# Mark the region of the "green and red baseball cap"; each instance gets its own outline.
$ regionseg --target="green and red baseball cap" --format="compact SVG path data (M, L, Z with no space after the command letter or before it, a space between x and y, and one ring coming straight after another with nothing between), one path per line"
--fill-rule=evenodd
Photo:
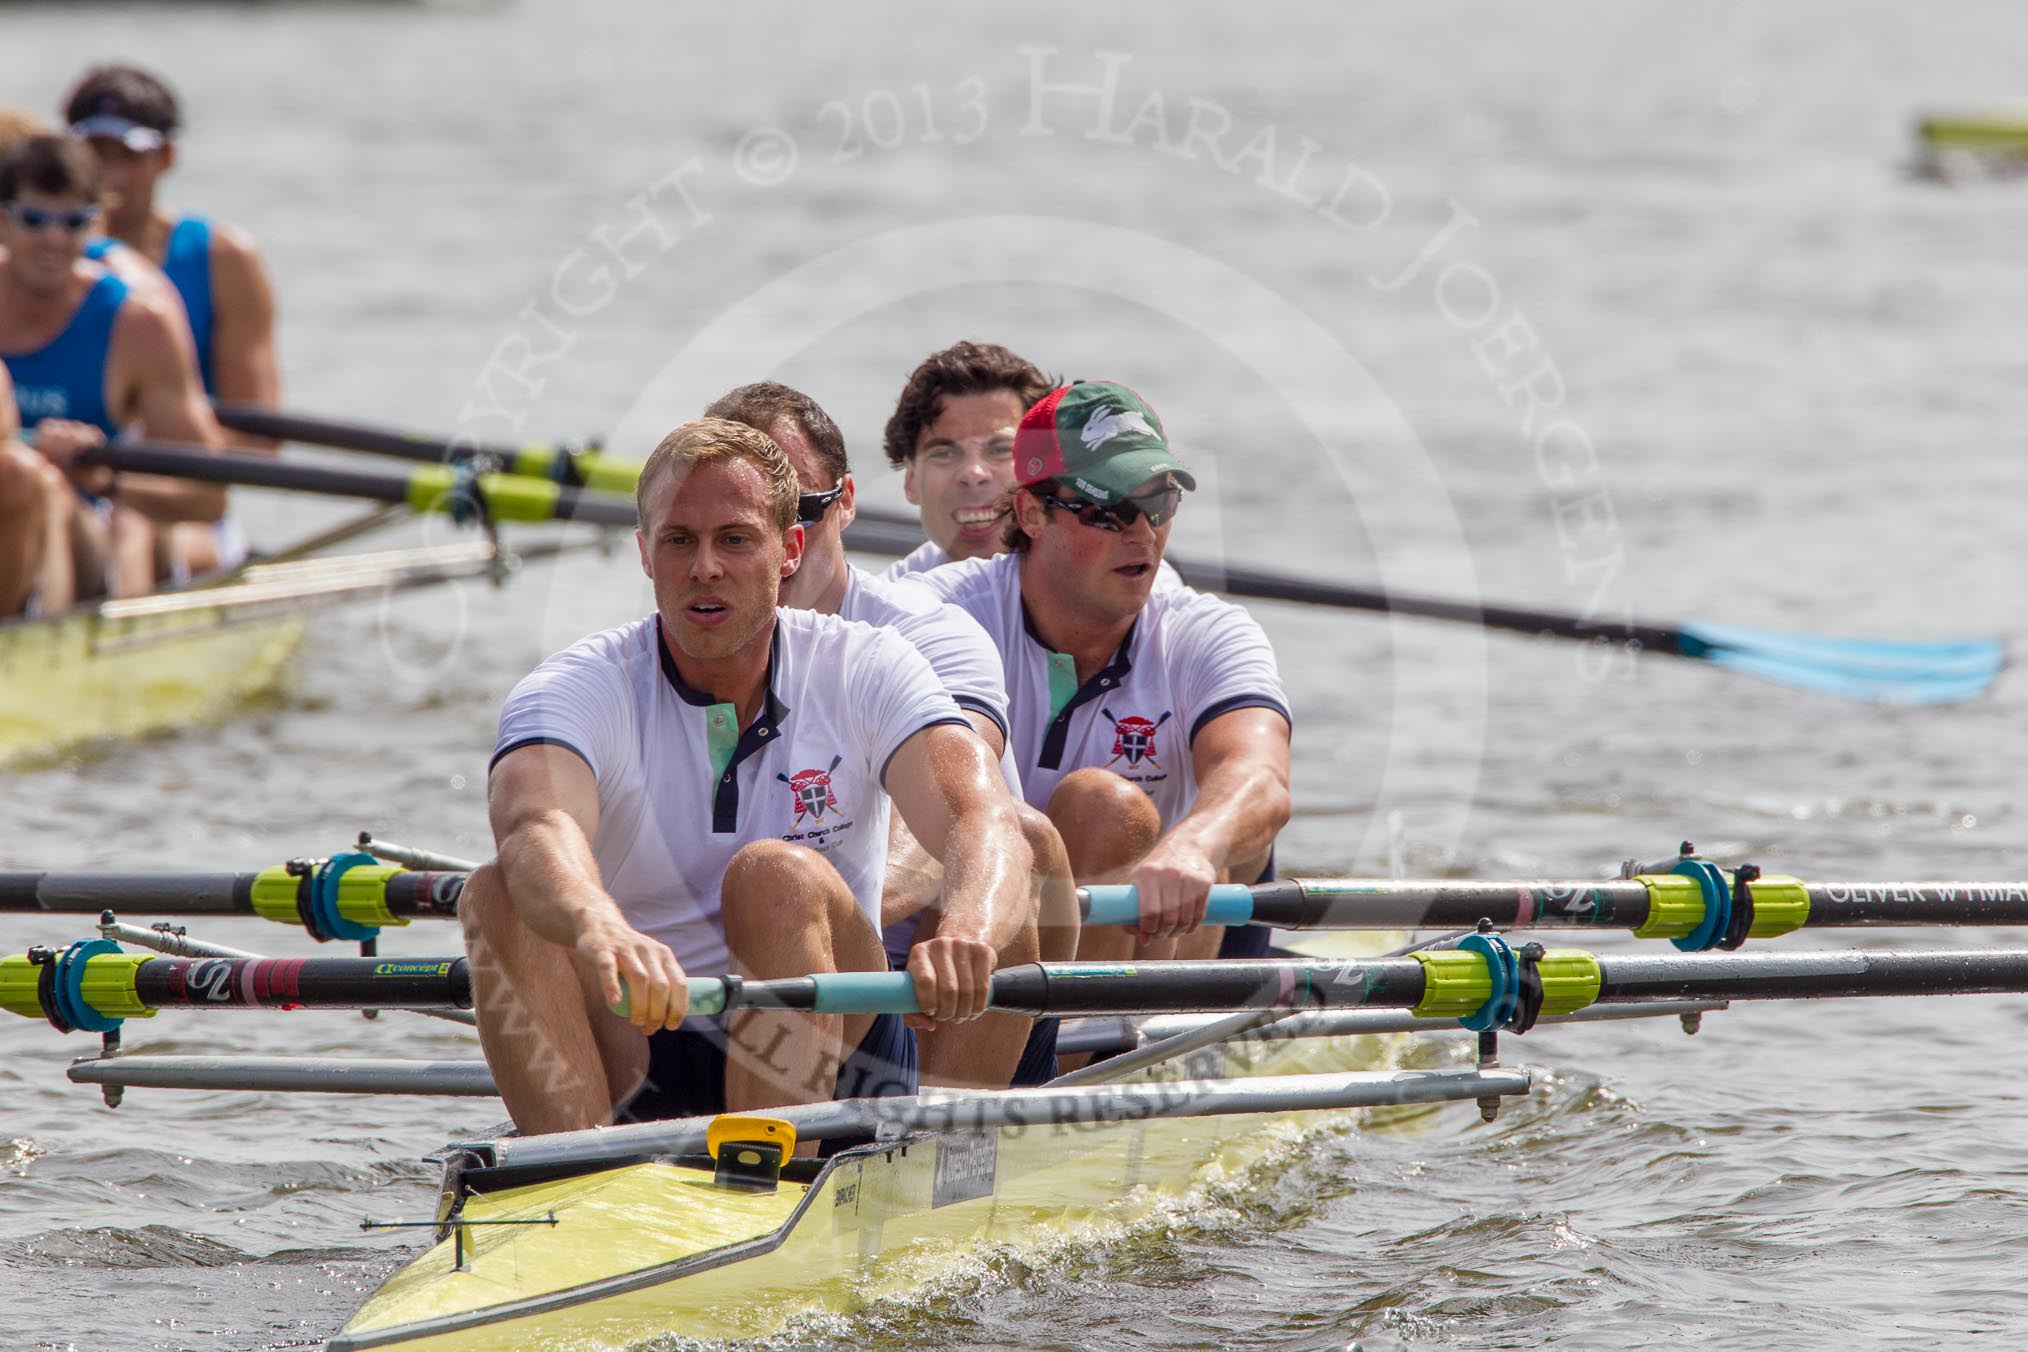
M1127 386L1109 382L1079 381L1052 391L1029 410L1017 428L1013 453L1018 482L1024 487L1052 479L1099 505L1118 503L1150 478L1169 472L1184 489L1195 490L1195 478L1174 459L1156 412Z

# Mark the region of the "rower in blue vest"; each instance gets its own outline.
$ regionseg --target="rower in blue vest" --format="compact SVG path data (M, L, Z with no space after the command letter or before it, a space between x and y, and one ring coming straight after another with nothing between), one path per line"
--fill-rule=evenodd
M162 270L135 249L102 234L91 234L86 240L84 255L89 260L100 263L129 287L160 298L183 319L183 327L188 328L183 298ZM57 129L25 110L0 104L0 155L31 136L56 134Z
M82 455L135 423L161 438L205 445L220 445L221 435L199 384L181 315L157 296L136 290L81 254L86 231L99 218L97 164L91 153L67 137L39 136L21 141L0 157L0 360L9 370L13 404L40 466L12 452L1 466L0 551L23 576L0 580L10 610L30 605L46 611L108 590L123 595L151 590L160 576L161 539L180 524L214 522L223 512L224 492L215 485L143 475L119 476L79 462ZM68 482L51 498L53 479L42 466L54 467Z
M175 165L181 112L173 92L158 77L132 66L106 65L89 70L66 99L65 114L73 135L84 139L99 156L106 192L106 249L116 242L131 247L160 268L182 298L206 395L214 399L275 407L280 393L273 336L274 301L258 247L244 230L205 217L172 213L157 201L158 181ZM210 532L179 532L178 555L191 572L232 565L244 556L244 542L226 521ZM227 443L242 449L273 451L275 442L228 432Z

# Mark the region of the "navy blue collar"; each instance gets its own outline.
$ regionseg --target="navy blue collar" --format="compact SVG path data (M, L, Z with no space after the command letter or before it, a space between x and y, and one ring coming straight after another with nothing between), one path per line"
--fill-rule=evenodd
M662 672L670 686L686 704L696 707L709 707L715 704L730 702L719 700L709 692L699 690L683 681L663 634L659 613L654 618L655 640ZM763 736L772 737L778 734L778 726L790 711L779 698L772 684L779 658L780 626L778 622L771 637L770 655L766 675L766 696L761 714L753 727L769 729Z

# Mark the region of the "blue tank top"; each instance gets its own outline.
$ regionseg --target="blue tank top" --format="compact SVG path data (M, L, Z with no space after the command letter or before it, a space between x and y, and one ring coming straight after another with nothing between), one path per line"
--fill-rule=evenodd
M162 269L182 298L196 347L203 386L207 395L216 396L212 349L214 321L211 263L212 228L207 218L184 215L173 227L168 239Z
M15 399L22 426L29 429L46 418L65 418L98 426L111 438L121 432L105 403L106 370L115 319L129 292L126 284L108 272L95 283L62 331L44 347L28 353L0 353L13 382Z
M213 306L210 260L212 228L207 218L185 215L171 227L161 268L182 299L197 352L203 384L207 395L216 395L212 360ZM88 260L102 262L120 243L110 236L93 236L87 240L83 252Z

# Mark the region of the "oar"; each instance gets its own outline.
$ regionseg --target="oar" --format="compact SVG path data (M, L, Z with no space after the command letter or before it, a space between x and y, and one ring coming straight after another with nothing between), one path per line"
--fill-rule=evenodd
M1512 948L1496 936L1479 934L1452 949L1374 960L1219 960L1191 962L1025 964L992 976L991 1008L1033 1016L1142 1015L1249 1009L1410 1009L1418 1018L1458 1018L1468 1027L1526 1029L1537 1017L1565 1014L1594 1005L1664 1000L1753 1000L2028 992L2028 950L1888 951L1604 956L1573 949ZM165 1008L471 1008L471 980L466 958L194 959L133 955L104 940L86 940L60 952L42 949L0 959L0 1009L92 1031ZM695 977L689 981L690 1014L759 1009L838 1014L919 1013L912 976L904 972L834 972L772 981Z
M165 1008L469 1009L472 1004L470 972L464 957L433 959L327 958L320 959L159 957L125 952L107 939L76 942L64 950L32 949L25 954L0 958L0 1009L29 1017L46 1018L61 1031L111 1031L126 1017L148 1017Z
M532 444L518 446L407 433L343 420L295 414L241 403L219 402L214 409L220 424L251 435L416 461L454 463L481 457L504 471L612 493L632 494L641 462L611 458L590 444L566 445Z
M1998 638L1940 641L1823 637L1696 622L1674 624L1600 620L1583 614L1432 597L1235 566L1216 566L1171 555L1168 561L1194 586L1240 596L1454 621L1496 630L1550 636L1698 660L1781 684L1859 701L1907 704L1957 703L1984 694L2005 665L2005 644ZM284 413L236 404L218 406L221 423L251 434L421 460L454 461L480 456L504 468L565 483L629 493L639 464L568 446L507 446L400 433L362 424ZM873 553L904 555L922 542L919 523L911 517L863 506L845 538L851 547Z
M2028 950L1890 951L1603 956L1572 949L1514 948L1495 935L1474 934L1452 949L1381 959L1028 964L994 973L990 999L993 1009L1034 1016L1169 1014L1248 1009L1406 1008L1421 1018L1457 1017L1467 1028L1524 1030L1537 1019L1597 1005L1662 1000L1753 1000L2028 992ZM164 1008L470 1008L473 999L467 959L190 959L129 954L107 940L86 940L60 952L44 949L0 959L0 1009L49 1020L60 1029L102 1031ZM767 981L698 977L689 981L689 1013L765 1009L837 1014L917 1013L913 978L906 972L835 972Z
M1218 961L1117 964L1029 964L997 972L992 978L991 1008L1033 1016L1189 1013L1245 1009L1408 1008L1421 1017L1494 1018L1487 1027L1508 1027L1516 992L1534 982L1534 1015L1563 1014L1595 1004L1658 1000L1751 1000L2028 992L2028 950L1884 951L1603 956L1577 950L1495 951L1496 943L1379 960ZM694 979L689 982L690 1013L709 1014L728 1008L860 1014L919 1013L912 976L904 972L839 972L776 980Z
M1693 859L1666 871L1611 881L1299 879L1212 887L1205 922L1226 925L1257 923L1293 930L1469 929L1483 919L1502 929L1613 929L1705 947L1735 938L1768 938L1806 928L2028 925L2028 882L1907 881L1809 882L1747 868L1730 871ZM251 873L193 873L0 871L0 912L93 913L109 908L157 916L253 915L286 924L310 926L314 935L356 938L345 927L399 926L415 919L454 919L466 874L457 870L416 871L382 862L369 853L346 853L327 860L303 860ZM1096 885L1079 889L1084 924L1131 924L1137 920L1137 894L1132 886Z
M1205 923L1228 925L1259 923L1291 930L1468 928L1486 919L1499 929L1630 929L1639 938L1667 938L1688 949L1777 936L1802 929L1904 926L1995 926L2028 924L2028 882L1809 882L1745 868L1731 872L1695 859L1678 870L1607 882L1543 881L1292 879L1260 884L1213 886ZM1079 889L1086 924L1133 924L1139 919L1136 889L1112 884Z
M258 455L155 442L114 443L87 453L83 461L122 471L404 504L416 511L524 522L575 520L610 526L633 527L638 516L632 499L578 489L547 480L505 473L468 473L453 465L422 465L404 474L380 473L301 464Z
M354 853L327 860L301 861L252 873L193 873L0 871L0 912L95 913L108 909L166 916L248 915L308 928L315 938L370 938L372 928L404 925L415 919L453 919L467 874L459 872L414 871L380 862L371 855Z

